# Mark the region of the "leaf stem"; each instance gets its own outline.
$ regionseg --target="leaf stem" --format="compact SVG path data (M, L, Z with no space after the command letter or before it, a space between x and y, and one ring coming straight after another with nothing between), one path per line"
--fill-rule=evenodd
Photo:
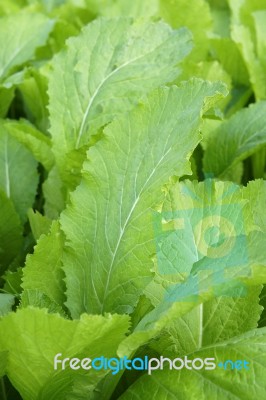
M5 385L4 378L1 378L0 381L0 388L2 393L2 397L0 397L4 400L7 400L6 390Z

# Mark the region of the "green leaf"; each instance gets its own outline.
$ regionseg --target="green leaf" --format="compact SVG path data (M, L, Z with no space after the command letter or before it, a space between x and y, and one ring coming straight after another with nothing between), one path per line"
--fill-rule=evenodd
M243 109L234 115L228 120L223 122L208 138L207 145L204 156L204 169L206 173L211 174L224 180L228 180L228 172L240 162L256 152L266 145L266 102L260 102L250 106L248 109Z
M36 241L39 239L42 234L48 234L51 226L52 222L50 219L45 216L44 216L37 211L35 213L31 208L28 212L28 216L31 229L34 237Z
M33 157L25 147L9 134L5 121L0 121L0 186L1 190L5 191L7 197L11 199L22 221L25 222L28 209L32 206L35 198L38 183L37 164Z
M212 31L213 25L210 9L208 3L204 0L160 0L160 9L159 13L162 18L174 28L179 28L185 26L191 30L195 44L195 45L189 59L197 62L200 61L206 60L207 53L209 45L208 34ZM197 18L200 14L201 18Z
M18 214L17 214L11 201L6 197L5 193L0 190L0 249L0 276L15 257L21 248L22 242L22 228L20 220Z
M154 372L150 375L145 375L137 380L119 399L124 400L131 400L143 398L173 399L192 400L205 400L213 397L214 393L216 398L230 400L234 400L239 399L244 400L263 399L266 389L265 375L266 371L266 328L251 331L244 335L233 338L218 345L209 346L195 353L189 354L188 359L203 358L201 359L215 357L216 363L228 360L245 360L249 362L248 366L249 370L225 370L222 368L217 368L213 370L207 370L203 369L199 370L182 368L180 371L174 370L170 371L166 369Z
M51 142L50 138L46 136L38 130L26 120L15 121L11 120L5 120L4 126L8 133L27 148L32 154L36 160L42 164L49 171L52 167L54 163L54 157L51 148Z
M8 357L7 374L14 387L18 390L24 400L48 399L53 400L65 400L72 392L73 384L83 378L92 391L100 378L105 375L108 371L95 371L73 370L68 367L64 370L54 370L54 356L61 353L60 359L77 357L81 359L87 357L92 359L99 356L114 357L118 345L128 331L130 319L126 316L110 315L102 316L82 315L80 320L72 321L64 319L56 314L49 314L46 310L29 307L10 314L0 320L0 351L8 351ZM89 391L83 394L83 399L88 397Z
M133 2L128 2L128 0L85 0L87 6L93 13L98 15L110 17L129 16L137 18L142 16L146 18L158 14L159 0L136 0Z
M230 11L228 5L227 0L207 0L210 5L212 18L213 18L214 28L214 33L222 37L229 37L230 35Z
M157 340L152 341L151 347L156 350L158 354L162 354L166 356L172 356L173 354L184 355L196 351L203 347L224 341L248 331L256 328L262 308L259 304L259 295L261 291L261 286L257 287L252 287L242 290L238 297L220 296L197 306L188 313L178 319L164 330Z
M39 129L44 132L47 132L49 127L49 115L47 107L48 105L48 93L47 95L48 85L47 78L37 69L32 68L28 70L24 80L18 85L19 90L22 96L25 111L29 120Z
M12 310L12 306L14 305L14 296L10 294L0 293L0 317L4 315L9 313Z
M0 18L0 82L4 79L17 67L21 66L26 62L33 59L35 51L38 47L44 45L53 27L54 22L43 15L39 14L23 13L20 13Z
M54 165L49 173L48 177L42 186L44 196L45 200L44 208L45 214L48 218L53 219L57 219L62 211L65 207L65 200L63 186L61 179L59 175L58 168Z
M35 4L42 7L43 8L45 12L49 13L54 9L61 6L62 5L67 1L65 0L27 0L27 3L30 4Z
M6 0L3 2L1 2L0 7L0 16L8 14L10 14L18 12L23 5L25 5L25 1L23 0Z
M151 287L145 288L145 293L156 307L140 321L135 330L121 345L119 349L119 355L130 354L140 346L157 336L179 318L185 315L194 308L205 302L224 295L237 299L246 293L249 287L265 283L266 277L265 262L266 258L265 249L265 228L264 221L257 218L256 204L265 204L266 198L266 187L263 181L255 181L250 183L247 188L241 188L232 183L217 182L209 180L204 183L186 182L174 185L170 190L155 226L156 252L155 277Z
M14 95L14 88L7 88L3 86L0 86L0 118L1 118L5 117L8 111L10 105L13 99Z
M233 0L229 0L232 16L231 30L233 39L237 45L245 61L250 76L250 80L257 100L266 99L266 91L265 54L262 52L266 45L265 36L265 27L264 25L266 8L264 3L260 0L246 0L245 2Z
M47 235L42 235L34 249L34 254L27 256L25 268L23 270L22 288L25 290L37 290L43 294L44 294L54 302L59 305L63 305L65 298L64 292L65 290L65 286L63 280L64 274L61 268L61 260L64 242L64 238L60 230L58 222L54 221L51 227L51 232Z
M220 61L222 65L225 70L232 78L235 83L240 86L249 86L249 76L248 71L245 64L238 47L234 41L230 38L211 38L210 42L212 49L212 56ZM228 57L228 52L230 52L230 57Z
M162 22L158 23L135 21L129 18L107 19L100 18L88 25L77 38L68 39L67 48L54 58L53 71L50 76L49 93L50 100L49 105L51 128L56 159L61 174L67 180L79 173L85 153L81 155L80 161L76 162L78 156L76 150L85 145L87 146L91 135L97 133L98 129L109 122L115 117L130 110L144 94L159 86L176 78L179 73L178 65L191 49L191 35L186 28L175 31Z
M18 295L21 291L22 290L20 284L21 286L22 274L22 268L20 267L14 272L7 270L3 277L3 278L5 282L4 287L4 291L11 294L16 295Z
M211 106L216 99L221 97L224 90L223 85L207 83L198 79L184 84L179 88L175 87L158 89L128 115L119 118L105 129L103 139L90 149L83 167L84 172L81 184L71 196L70 204L60 218L62 227L67 239L64 260L64 270L66 274L67 292L67 304L73 317L77 317L83 312L101 313L106 311L119 312L131 312L144 288L151 278L152 255L155 251L153 240L153 229L152 210L162 203L164 196L162 188L172 174L181 176L190 172L188 158L199 141L198 131L202 109Z
M38 308L45 308L50 313L57 313L66 318L66 314L62 307L45 294L42 292L36 289L25 289L21 295L20 300L20 308L25 308L29 306L35 307Z

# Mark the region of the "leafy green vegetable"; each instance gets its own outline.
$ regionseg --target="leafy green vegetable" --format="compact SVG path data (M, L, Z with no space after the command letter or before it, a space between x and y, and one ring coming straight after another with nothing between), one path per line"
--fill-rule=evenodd
M215 369L210 375L209 371L202 371L182 369L181 371L166 371L168 370L154 372L151 376L145 376L141 378L134 384L119 399L137 399L149 396L164 399L170 398L195 399L204 400L208 396L217 395L219 398L232 400L237 398L246 399L263 398L266 389L264 376L265 374L265 360L266 330L264 328L248 332L248 333L224 342L218 345L215 344L190 355L190 359L201 357L202 358L210 357L214 356L218 359L236 359L251 358L256 361L250 368L249 372L245 371L226 371L222 369ZM237 385L233 383L237 381Z
M225 295L234 298L240 297L239 290L245 294L247 286L263 283L266 277L265 272L265 239L262 233L265 229L264 221L258 221L254 210L258 196L264 203L266 199L265 185L261 182L251 182L249 187L241 190L233 183L207 182L205 184L183 183L172 186L163 208L163 217L165 221L166 237L164 231L156 233L158 237L157 248L157 266L155 279L146 289L146 294L151 300L155 308L140 321L132 335L125 339L118 350L120 354L130 354L140 346L159 334L176 319L186 315L190 310L215 297ZM207 236L215 226L219 228L219 235ZM180 224L181 228L174 229L173 223ZM222 310L217 316L222 319ZM184 222L180 221L180 217L185 217ZM242 247L245 243L246 250ZM250 190L253 196L250 198Z
M164 195L161 189L171 175L181 176L190 172L187 159L199 141L196 133L200 122L200 116L205 97L219 96L223 91L223 87L219 85L212 86L201 81L192 81L179 88L161 89L154 92L146 101L125 117L121 117L108 126L104 132L104 138L87 152L88 161L83 165L84 177L80 185L71 198L70 205L61 216L62 228L66 236L67 246L63 262L66 275L68 306L73 317L77 317L83 312L101 313L106 311L131 312L141 292L151 278L150 269L152 265L150 257L154 252L151 210L156 208L163 200ZM86 211L90 206L90 213L86 215ZM144 223L145 231L140 231ZM97 233L97 243L93 242ZM190 119L186 118L189 109ZM123 275L123 270L127 270L127 274Z
M170 357L174 354L184 355L200 349L209 345L222 342L243 333L256 328L260 315L262 309L258 302L261 287L251 287L247 295L246 290L242 290L243 295L235 298L224 296L220 296L197 306L189 312L169 325L162 333L150 346L159 353Z
M263 0L98 0L2 0L0 6L0 400L104 400L152 398L194 400L218 399L261 400L265 398L266 278L266 90L266 51L265 30L266 6Z
M96 316L83 315L79 321L69 321L55 314L48 314L45 310L30 307L18 311L14 314L9 314L0 321L0 330L6 334L0 336L0 348L9 352L7 371L11 380L26 400L33 400L39 396L45 399L62 400L72 391L73 380L77 374L80 379L84 376L84 371L79 373L68 368L67 373L54 370L53 365L55 355L61 353L63 357L76 356L83 358L88 356L88 352L92 356L104 355L109 358L114 355L118 344L126 333L129 325L127 316L112 315ZM86 373L85 377L91 389L96 385L97 381L104 376L105 372ZM27 358L27 364L24 363Z
M99 19L88 25L82 32L80 36L69 40L67 49L61 53L54 59L49 88L49 105L53 148L59 169L64 178L68 182L73 174L80 173L81 164L85 157L77 150L86 145L91 135L97 133L98 129L112 120L115 116L127 112L133 105L137 103L142 95L167 82L174 80L179 73L179 69L175 66L188 54L191 48L191 34L185 29L174 31L163 23L139 22L124 18L109 20Z

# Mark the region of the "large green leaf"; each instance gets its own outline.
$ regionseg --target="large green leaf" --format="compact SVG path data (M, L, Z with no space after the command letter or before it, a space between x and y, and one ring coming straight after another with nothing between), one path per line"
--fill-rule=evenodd
M218 345L209 346L195 353L189 354L188 359L205 358L214 358L218 366L215 370L195 369L167 370L167 367L163 370L153 372L150 376L146 375L138 379L119 399L124 400L130 400L146 398L157 398L163 400L169 399L196 400L205 400L213 397L222 400L244 400L263 399L265 395L266 389L265 372L266 374L266 328L252 330L246 334L233 338ZM228 360L236 361L239 360L247 360L249 370L245 369L240 370L236 369L232 370L227 365L227 370L218 365ZM175 359L174 355L170 358Z
M11 199L15 207L18 214L20 215L22 222L25 222L28 209L32 206L35 198L38 182L37 163L29 151L11 135L9 133L5 121L0 121L0 188L5 192L7 197Z
M220 296L213 299L192 309L189 313L179 318L167 327L161 334L158 339L152 342L151 347L156 350L158 354L162 354L166 356L172 356L173 354L184 355L198 350L203 347L224 341L243 333L256 328L262 308L259 304L259 295L261 290L261 286L257 287L251 287L242 291L238 297Z
M108 19L100 18L88 25L77 38L70 39L67 43L67 49L55 57L49 86L51 131L56 159L62 176L69 180L79 173L85 153L78 153L77 149L87 144L91 135L96 133L99 128L111 121L114 117L126 112L139 101L142 95L167 82L174 80L179 73L178 65L189 52L192 46L191 34L185 28L175 31L161 21L156 23L135 21L129 18L122 18Z
M250 183L247 188L241 188L232 183L217 182L209 180L204 183L189 182L177 184L171 188L166 200L161 214L156 215L157 220L155 233L157 252L155 270L156 274L154 280L145 290L146 295L150 298L155 308L140 321L135 330L120 346L120 354L130 354L143 344L157 336L179 318L185 315L192 309L209 300L225 295L237 299L248 294L249 286L261 284L266 281L265 262L266 258L265 233L265 221L258 218L257 204L266 204L266 187L263 181L255 181ZM255 314L258 318L258 309Z
M225 180L229 178L231 169L236 167L237 164L262 148L266 145L266 102L263 101L252 105L247 109L243 109L232 116L229 120L225 121L208 137L204 155L204 171L210 175L218 177Z
M61 353L61 360L66 357L83 359L88 357L92 359L99 356L114 357L118 345L125 335L129 327L129 317L114 315L98 316L82 315L80 320L73 321L67 320L55 314L48 314L46 310L29 307L9 314L0 320L0 351L8 351L8 364L6 370L8 376L14 386L20 393L24 400L65 400L72 392L75 381L85 380L88 387L81 398L85 400L89 395L89 388L91 391L98 382L108 371L80 370L73 370L68 367L63 371L54 369L54 358L56 354Z
M131 312L142 290L151 278L151 256L155 251L153 240L153 222L151 210L159 205L163 201L164 195L162 188L172 174L181 176L190 172L188 158L199 141L198 131L201 113L225 91L223 85L207 83L197 79L179 87L163 88L154 92L128 115L122 116L105 129L103 139L90 149L87 155L88 159L85 163L82 182L71 197L70 204L61 216L61 225L67 239L64 260L64 270L66 274L67 292L67 304L74 318L84 312L101 313L105 311L124 312Z

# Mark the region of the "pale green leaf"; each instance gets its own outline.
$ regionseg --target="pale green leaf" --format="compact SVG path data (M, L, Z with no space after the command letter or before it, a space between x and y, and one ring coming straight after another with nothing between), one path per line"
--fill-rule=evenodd
M216 182L208 180L204 183L188 182L180 183L172 187L166 200L161 214L157 215L155 235L157 248L155 269L156 275L152 287L147 287L145 292L155 306L154 310L147 314L140 322L133 333L120 346L120 354L129 354L137 348L158 335L176 320L185 315L192 309L207 301L224 295L237 299L247 293L249 286L264 284L266 279L265 259L266 261L265 230L264 221L257 218L256 208L257 200L265 205L266 199L266 187L263 181L255 181L250 183L247 188L242 189L233 183ZM255 320L259 315L257 310L256 315Z
M221 63L226 72L231 76L233 81L238 85L244 87L249 87L249 76L248 71L240 52L235 42L230 38L215 38L210 38L211 49L212 47L211 53L213 58L218 59ZM230 57L227 56L230 51Z
M64 274L61 268L61 259L63 250L64 238L61 231L60 231L58 222L54 221L51 227L50 233L46 235L42 235L34 249L34 253L27 256L25 268L23 270L22 288L25 290L37 290L47 296L53 301L59 305L63 305L65 298L64 292L65 290L65 286L63 280Z
M154 91L145 102L136 107L131 113L116 120L105 129L102 140L92 147L87 154L88 160L84 164L83 178L81 184L72 195L70 204L61 215L61 225L67 239L64 260L64 270L66 274L67 292L67 304L74 318L84 312L101 313L105 311L122 312L131 312L142 290L151 278L152 255L155 251L153 239L153 217L152 210L162 203L164 196L162 188L171 175L181 176L190 172L188 158L200 139L198 132L202 110L219 98L225 90L221 84L212 84L197 79L178 87L164 88Z
M45 216L44 216L37 211L35 212L31 209L30 209L27 214L29 219L30 226L34 237L36 241L39 239L42 234L48 234L51 226L52 222L50 219Z
M265 56L262 50L265 46L265 29L264 25L266 8L264 2L260 0L247 0L243 1L237 0L229 0L229 4L231 9L232 18L231 27L232 37L239 49L246 64L250 76L250 80L257 100L266 99L266 83L265 60Z
M22 396L23 400L47 399L52 400L65 400L72 392L72 388L75 381L84 378L92 391L100 378L105 375L108 371L80 370L73 370L68 367L64 370L54 370L54 358L56 354L62 353L61 359L68 357L77 357L81 359L88 357L92 359L99 356L114 357L118 345L128 331L129 325L129 320L127 316L110 315L102 316L82 315L80 320L72 321L64 319L57 314L49 314L46 310L28 307L3 317L0 321L0 351L8 351L8 364L6 370L9 379ZM83 398L87 398L90 393L86 392Z
M122 18L108 19L100 18L89 24L78 37L69 39L67 43L67 48L55 57L49 85L49 93L50 101L49 105L51 129L54 147L54 151L60 172L67 179L73 179L71 175L79 174L84 156L79 160L77 171L74 167L76 155L74 150L88 144L91 134L96 133L98 129L109 122L115 117L130 110L139 100L141 96L164 83L173 81L180 72L177 66L190 51L192 44L191 35L186 28L175 31L161 21L156 23L140 21L134 21L129 18Z
M252 287L242 290L238 297L220 296L203 304L198 305L188 313L178 319L164 330L157 340L156 339L150 346L160 354L167 356L172 356L173 354L184 355L200 349L200 348L227 340L257 327L258 322L262 308L259 304L259 295L261 291L261 286L257 287Z
M178 399L187 400L205 400L211 398L217 400L246 400L263 399L265 395L266 389L265 372L266 374L266 328L261 328L231 339L217 345L210 346L195 353L189 354L188 359L191 360L198 358L215 358L216 364L223 363L228 360L236 361L239 360L247 360L249 370L243 368L242 370L230 370L228 365L226 370L218 366L215 370L195 369L167 370L167 366L164 370L155 371L149 376L147 374L137 380L119 399L124 400L137 400L145 398L157 398L161 400L174 400Z
M67 2L70 0L27 0L27 3L31 5L35 5L35 4L39 6L41 5L43 8L45 12L49 13L54 9L61 6L62 5L67 1Z
M207 0L210 5L212 18L213 18L214 30L213 28L214 33L222 37L229 37L230 35L230 11L228 5L227 0Z
M57 219L62 210L65 208L65 200L63 186L62 181L59 175L58 168L54 165L49 173L48 177L42 186L45 202L44 206L45 216L51 219Z
M204 0L161 0L159 14L162 18L174 28L179 28L185 26L189 28L192 32L195 45L189 59L197 62L205 60L209 46L208 36L213 27L213 23L208 3Z
M35 307L38 308L43 308L47 309L49 313L57 313L63 316L64 317L66 317L66 314L62 307L45 294L37 289L27 289L22 292L20 299L20 308L25 308L29 306Z
M5 282L4 287L4 291L11 294L18 295L21 291L21 286L22 272L22 268L20 267L14 272L7 270L3 277L3 278Z
M230 173L230 169L234 168L240 162L256 152L266 145L266 102L263 101L252 105L248 108L244 109L233 115L230 119L223 122L208 138L204 156L204 168L205 172L221 179L227 180Z
M84 0L87 6L94 14L109 17L129 16L137 18L143 16L147 18L148 17L158 14L159 4L159 0L137 0L130 2L127 0Z
M14 305L14 300L15 300L13 295L4 293L0 293L0 317L8 313L12 310L12 306Z
M19 142L25 146L32 154L36 160L42 164L47 170L51 169L54 163L54 157L51 148L51 142L50 138L39 131L32 125L28 121L24 120L16 121L10 120L6 120L4 124L5 128L11 136L15 138Z
M1 81L9 75L15 67L19 67L29 60L33 59L35 51L38 47L44 45L53 27L53 22L43 15L42 14L20 13L0 18L0 79Z
M28 209L31 207L34 201L36 193L38 181L37 167L37 163L28 150L18 141L11 135L6 127L6 122L2 120L0 123L0 188L5 192L7 197L11 199L22 221L25 222Z

